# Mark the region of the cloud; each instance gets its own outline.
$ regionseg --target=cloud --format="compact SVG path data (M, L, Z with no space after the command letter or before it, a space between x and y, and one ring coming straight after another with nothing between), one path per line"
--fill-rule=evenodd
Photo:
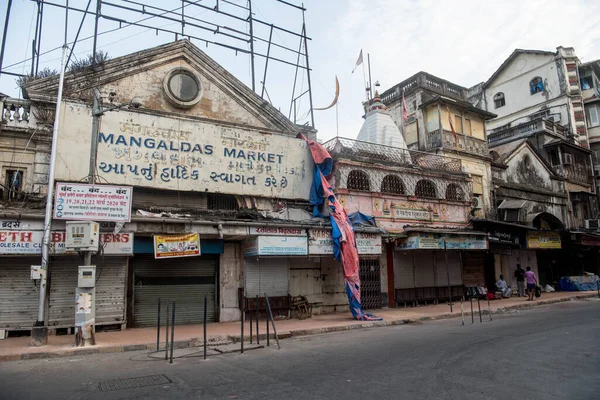
M315 35L313 49L317 46L329 49L327 56L315 64L317 78L334 73L339 73L341 86L340 113L344 118L340 118L340 135L355 138L360 129L362 109L361 103L364 99L362 71L357 71L353 76L350 72L361 48L365 54L370 52L373 81L379 80L384 90L422 70L426 71L460 85L468 87L485 80L493 73L515 48L537 49L555 51L557 46L573 46L582 62L600 58L600 2L581 0L564 1L558 0L543 1L491 0L484 2L477 0L372 0L368 2L361 0L351 0L345 12L338 15L331 27ZM335 114L317 115L317 127L322 138L335 137ZM329 96L315 88L316 98Z

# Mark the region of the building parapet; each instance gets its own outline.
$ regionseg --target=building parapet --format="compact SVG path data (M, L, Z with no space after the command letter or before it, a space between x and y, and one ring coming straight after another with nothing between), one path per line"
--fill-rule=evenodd
M376 163L413 168L440 171L448 173L462 173L462 163L460 159L453 158L430 153L411 150L377 144L339 137L337 137L324 143L323 145L333 157L340 157L370 163Z
M425 72L420 72L387 90L381 95L382 102L387 105L397 100L402 98L402 92L407 93L412 91L417 88L421 88L426 89L435 93L453 98L468 101L468 89L465 88Z

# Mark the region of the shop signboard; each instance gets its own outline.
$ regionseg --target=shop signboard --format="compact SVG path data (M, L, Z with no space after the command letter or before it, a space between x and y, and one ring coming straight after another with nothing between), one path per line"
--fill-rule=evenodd
M156 259L198 256L200 255L200 239L198 233L189 233L191 234L169 235L154 235L154 254Z
M56 187L53 216L55 219L72 220L127 222L131 222L132 194L132 187L128 186L120 186L62 183L57 183Z
M333 241L330 230L320 229L308 229L308 255L333 255ZM382 253L381 242L381 235L376 233L366 233L358 232L355 237L358 254L369 255L379 255Z
M484 250L488 249L488 242L485 236L446 236L445 241L446 249L451 250Z
M555 232L529 232L527 235L527 249L561 249L561 241L559 233Z
M320 229L308 229L308 251L309 255L333 255L333 241L330 230Z
M427 233L419 233L417 234L411 234L409 237L400 239L399 244L397 247L398 250L409 249L444 249L444 241L443 237L439 234Z
M306 230L302 228L275 227L274 227L249 227L249 235L254 236L306 236Z
M0 230L0 255L41 255L43 236L43 231L39 230L35 231L16 231ZM104 255L132 255L133 251L134 233L100 233L100 242L103 247L102 250ZM50 251L52 255L67 254L76 254L75 252L66 250L65 245L66 235L66 231L52 231L50 234Z
M285 256L308 255L308 238L305 236L301 237L295 236L258 236L247 239L243 246L244 250L244 256Z
M600 246L600 237L595 237L586 235L582 235L581 237L580 235L580 244L586 246Z
M369 233L357 232L355 237L358 254L373 255L378 255L382 254L381 241L381 235L374 233Z

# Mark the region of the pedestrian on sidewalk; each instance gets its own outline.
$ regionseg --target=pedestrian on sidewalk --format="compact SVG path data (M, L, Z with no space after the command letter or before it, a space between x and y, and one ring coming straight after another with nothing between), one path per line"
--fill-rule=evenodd
M528 266L526 269L525 276L527 284L528 297L527 301L533 301L534 299L535 291L537 284L537 280L535 275L533 271L531 271L531 267Z
M520 297L524 297L525 295L525 270L523 270L520 264L517 264L517 269L515 270L514 277L516 278L517 284L518 296Z

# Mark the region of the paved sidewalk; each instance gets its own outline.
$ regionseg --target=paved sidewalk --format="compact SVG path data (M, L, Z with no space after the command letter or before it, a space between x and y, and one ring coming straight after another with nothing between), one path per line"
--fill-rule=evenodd
M156 328L138 328L115 332L100 332L96 334L97 345L84 348L74 347L74 335L50 336L48 345L40 347L31 347L29 337L10 338L0 341L0 361L8 361L72 356L90 354L145 350L154 350L156 346ZM364 322L353 320L350 313L325 314L302 320L295 319L275 321L278 337L283 338L372 327L396 325L421 321L460 317L460 303L455 303L452 314L448 304L430 305L411 308L379 309L371 311L384 321ZM509 299L491 301L492 314L512 309L530 308L535 306L597 296L597 292L556 292L554 293L544 293L540 299L530 302L523 298L514 297ZM207 335L210 346L240 340L240 322L207 324ZM202 325L187 325L175 327L175 348L182 348L202 345L203 331ZM264 319L260 325L261 338L266 332ZM465 305L465 315L470 315L470 306L468 301ZM481 302L482 312L487 313L487 302ZM249 333L249 324L245 323L246 341ZM164 343L165 331L163 327L160 341ZM477 314L477 305L474 301L474 310Z

